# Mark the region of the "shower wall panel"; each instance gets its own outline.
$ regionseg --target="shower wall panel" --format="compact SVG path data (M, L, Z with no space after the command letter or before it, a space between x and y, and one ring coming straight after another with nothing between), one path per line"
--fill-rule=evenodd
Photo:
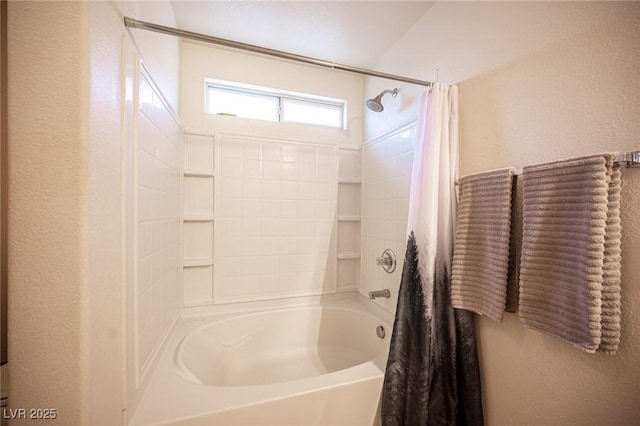
M364 144L362 163L363 167L362 236L363 249L362 258L362 291L366 293L373 290L390 289L391 295L390 299L379 298L374 301L389 310L394 312L406 247L406 234L413 155L413 145L415 134L415 126L408 126ZM388 248L395 252L397 260L397 269L391 274L384 271L382 267L376 265L376 258L381 256L383 251Z
M215 196L216 214L214 237L215 266L214 271L214 304L320 294L336 291L335 274L335 236L338 166L337 146L276 139L223 135L217 137L217 167Z
M138 371L144 371L151 354L172 322L177 316L182 305L181 242L182 195L181 169L183 153L182 128L167 107L162 97L146 74L141 71L139 81L136 142L136 228L137 250L136 257L136 322Z

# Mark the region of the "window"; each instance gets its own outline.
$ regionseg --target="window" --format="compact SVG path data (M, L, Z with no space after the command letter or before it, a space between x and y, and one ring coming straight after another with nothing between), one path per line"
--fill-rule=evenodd
M279 121L278 117L279 101L278 97L253 92L230 88L207 85L207 108L206 112L213 114L232 115L246 118L259 119L271 121Z
M312 95L286 92L235 83L212 80L207 80L205 85L206 95L206 101L205 112L211 114L236 116L246 118L280 122L289 122L323 126L344 129L346 121L345 119L346 101L337 99L321 97Z

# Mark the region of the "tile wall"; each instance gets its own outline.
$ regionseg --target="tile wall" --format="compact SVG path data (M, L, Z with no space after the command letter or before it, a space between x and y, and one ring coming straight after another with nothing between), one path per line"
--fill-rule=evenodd
M181 242L182 190L181 164L183 155L182 129L145 73L141 72L139 77L138 106L136 116L137 128L136 137L136 229L136 302L138 359L138 369L144 369L153 350L182 307Z
M220 136L218 140L218 163L216 205L216 263L214 293L215 303L228 303L335 292L335 225L337 194L337 146L234 136Z
M350 291L358 291L360 280L360 194L361 190L360 151L358 146L299 142L283 139L200 132L188 130L185 137L185 163L184 176L185 198L184 228L184 306L188 307Z
M363 174L362 181L362 245L363 249L361 270L363 278L361 288L365 294L370 291L388 288L391 292L391 299L376 299L376 303L391 311L395 309L406 245L406 234L413 155L413 144L415 133L415 126L409 126L366 143L363 148L362 155ZM397 259L397 269L391 274L384 271L382 267L376 265L376 260L386 248L393 250Z

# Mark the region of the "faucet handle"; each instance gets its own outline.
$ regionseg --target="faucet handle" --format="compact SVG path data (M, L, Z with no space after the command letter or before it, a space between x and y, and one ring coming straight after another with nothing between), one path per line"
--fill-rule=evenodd
M376 265L380 266L384 266L391 265L392 261L392 259L388 256L384 257L380 257L376 258Z
M383 268L387 273L391 273L395 271L396 267L396 260L395 253L391 249L387 249L383 252L381 257L376 258L376 264L383 267Z

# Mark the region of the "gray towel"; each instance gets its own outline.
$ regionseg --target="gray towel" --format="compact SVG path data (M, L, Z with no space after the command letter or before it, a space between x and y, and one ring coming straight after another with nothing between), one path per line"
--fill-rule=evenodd
M519 273L522 241L522 219L523 215L522 180L522 176L514 176L512 196L511 231L511 235L509 259L509 268L507 284L507 295L505 312L516 312L518 303L519 285Z
M609 189L608 214L605 235L605 246L603 272L602 305L601 323L602 329L601 343L597 351L613 354L617 351L621 333L620 317L621 313L620 309L621 303L620 293L621 277L621 234L622 230L620 219L621 173L619 164L613 164Z
M507 278L509 267L509 255L512 185L514 168L506 168L498 170L474 174L459 179L459 198L451 282L451 300L453 307L472 311L501 322L505 309L507 294Z
M614 164L614 154L602 154L525 167L523 175L523 196L524 200L522 252L521 256L519 310L520 319L525 326L562 339L574 346L591 353L597 351L615 353L620 338L620 223L619 216L621 188L619 166Z

